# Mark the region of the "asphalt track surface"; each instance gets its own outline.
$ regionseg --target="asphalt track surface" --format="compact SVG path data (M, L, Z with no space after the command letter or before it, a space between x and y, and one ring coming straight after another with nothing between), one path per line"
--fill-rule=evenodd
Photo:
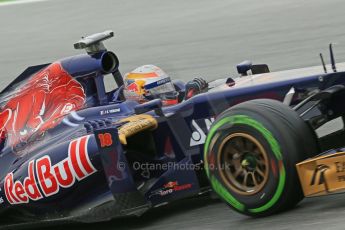
M230 0L226 1L192 0L176 0L172 1L148 0L133 1L125 0L53 0L24 4L0 6L0 89L4 86L29 65L51 62L62 57L77 54L72 45L80 36L109 29L115 30L116 38L106 42L107 47L117 53L120 59L122 72L128 71L142 64L155 64L161 67L174 78L189 79L196 76L203 76L208 79L236 75L234 66L242 60L249 59L257 63L268 63L272 70L279 70L319 65L318 52L324 52L326 57L328 42L335 42L336 57L339 62L345 61L345 22L344 18L345 0L259 0ZM217 200L213 200L204 197L181 201L154 210L139 218L125 218L102 224L64 226L68 229L225 229L345 229L345 195L306 199L294 210L267 218L255 219L239 215Z

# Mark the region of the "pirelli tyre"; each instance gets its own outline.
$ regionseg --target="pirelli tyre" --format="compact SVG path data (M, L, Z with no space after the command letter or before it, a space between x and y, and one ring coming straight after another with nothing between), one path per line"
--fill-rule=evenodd
M251 216L265 216L277 213L293 207L304 197L297 174L295 164L319 152L315 133L292 109L278 101L263 99L259 99L242 103L231 108L219 115L211 127L205 143L204 160L206 173L213 189L225 202L238 212Z

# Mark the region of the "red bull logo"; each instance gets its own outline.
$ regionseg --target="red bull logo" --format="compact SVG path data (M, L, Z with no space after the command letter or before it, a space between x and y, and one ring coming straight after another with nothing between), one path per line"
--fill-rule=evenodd
M143 95L144 93L144 89L145 81L143 80L136 80L132 82L125 88L130 92L133 92L137 94L138 95Z
M131 91L132 92L138 92L139 90L139 88L137 84L135 83L137 82L135 82L131 83L131 84L127 86L127 90Z
M6 176L4 186L5 195L8 202L13 205L21 204L30 202L30 200L35 201L57 194L61 188L68 188L74 185L76 181L80 181L83 180L97 171L92 164L89 158L87 147L88 141L90 136L85 136L70 142L68 150L68 157L54 165L52 165L50 156L46 155L36 160L29 161L28 172L28 176L22 181L14 181L14 174L10 173Z

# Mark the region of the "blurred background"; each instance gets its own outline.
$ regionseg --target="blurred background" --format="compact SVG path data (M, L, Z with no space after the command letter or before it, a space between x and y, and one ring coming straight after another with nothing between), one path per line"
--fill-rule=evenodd
M154 64L159 66L174 78L189 79L197 75L212 79L236 74L235 65L244 60L249 59L256 63L266 63L274 70L279 70L319 65L319 52L323 52L328 62L327 45L331 42L335 42L335 54L338 61L345 60L345 19L344 14L345 0L259 0L176 0L172 1L152 0L131 1L127 0L56 0L32 2L28 0L27 4L3 5L0 9L0 58L1 80L6 83L17 75L28 65L51 62L57 59L78 53L72 46L81 36L110 29L115 32L115 38L105 42L108 48L115 51L120 59L122 73L129 71L142 64Z
M267 63L273 71L320 65L319 53L323 52L328 63L328 43L335 43L335 56L338 62L345 62L345 18L344 14L345 0L222 0L179 0L167 1L157 0L88 0L8 1L0 0L0 89L6 85L24 70L27 66L51 62L57 59L80 53L73 49L73 44L82 36L110 29L115 32L115 38L105 42L108 49L114 51L120 59L120 70L124 73L144 64L154 64L159 66L173 78L186 80L200 75L209 80L229 76L237 76L234 65L248 58L255 63ZM345 213L345 199L341 196L307 199L297 208L290 212L263 219L253 219L242 216L230 210L223 203L207 198L201 198L181 201L153 211L140 218L123 219L101 224L74 226L73 229L174 229L178 228L199 229L287 229L295 228L302 229L343 229L343 217Z

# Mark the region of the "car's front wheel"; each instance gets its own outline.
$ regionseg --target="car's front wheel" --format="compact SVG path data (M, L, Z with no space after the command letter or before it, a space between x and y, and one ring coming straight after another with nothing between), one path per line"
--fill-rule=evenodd
M214 191L233 208L241 213L252 216L267 216L293 207L304 197L302 192L296 169L295 164L318 152L318 147L314 132L295 112L287 106L277 101L262 99L242 103L227 110L220 115L213 124L208 135L205 145L204 159L206 172Z

